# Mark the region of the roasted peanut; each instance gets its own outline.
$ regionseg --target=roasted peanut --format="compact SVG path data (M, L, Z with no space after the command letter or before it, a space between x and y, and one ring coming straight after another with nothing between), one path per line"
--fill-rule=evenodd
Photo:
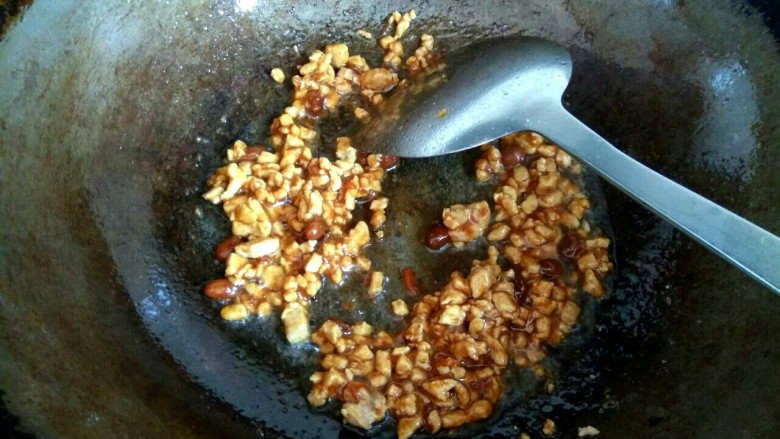
M207 283L204 288L204 294L208 297L214 299L227 299L232 298L235 294L235 288L232 282L227 279L222 278L213 280Z

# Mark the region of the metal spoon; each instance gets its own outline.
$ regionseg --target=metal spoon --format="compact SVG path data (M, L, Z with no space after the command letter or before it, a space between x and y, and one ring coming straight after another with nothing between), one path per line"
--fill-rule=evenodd
M566 48L549 41L527 37L510 37L471 45L449 56L446 81L440 76L431 76L433 85L417 84L414 90L402 90L386 102L386 107L358 132L354 142L367 150L405 157L426 157L452 153L475 147L513 132L531 130L540 133L595 170L610 183L776 293L780 294L780 238L648 168L617 149L566 111L560 101L571 77L572 61Z

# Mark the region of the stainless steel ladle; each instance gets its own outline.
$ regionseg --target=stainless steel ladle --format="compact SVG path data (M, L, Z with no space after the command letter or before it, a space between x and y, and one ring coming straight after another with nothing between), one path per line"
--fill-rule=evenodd
M367 150L405 157L426 157L452 153L475 147L513 132L531 130L540 133L595 170L606 180L667 221L775 292L780 294L780 238L650 169L617 149L566 111L561 101L572 73L572 60L567 50L558 44L538 38L511 37L470 45L447 57L447 78L440 85L427 87L422 83L414 93L404 90L388 102L384 112L376 115L355 137L355 144Z

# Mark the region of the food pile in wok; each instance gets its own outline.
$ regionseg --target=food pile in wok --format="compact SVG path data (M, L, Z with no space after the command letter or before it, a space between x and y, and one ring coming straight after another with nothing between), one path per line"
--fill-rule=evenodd
M443 209L441 223L433 227L423 241L432 249L430 258L483 239L489 244L482 260L475 260L469 273L441 273L441 278L450 280L436 292L419 292L413 281L413 266L402 275L410 297L393 301L389 311L406 319L403 330L392 334L363 321L347 323L333 318L311 332L309 311L325 281L339 285L347 275L366 274L366 295L380 296L388 277L403 274L377 272L363 250L369 245L382 245L389 197L381 191L387 172L403 172L394 156L363 153L350 137L339 137L333 145L319 145L318 123L336 111L348 111L362 124L383 109L386 94L410 87L416 79L441 70L446 60L434 48L434 37L423 33L413 54L405 58L401 40L416 15L412 12L391 14L388 24L392 32L377 41L384 52L381 66L373 67L343 44L330 44L312 54L292 78L292 101L271 124L270 148L237 141L227 150L227 163L211 176L204 199L222 206L232 225L232 235L219 245L215 255L225 262L225 277L207 283L204 294L224 303L220 313L224 320L242 321L254 316L269 316L278 309L290 344L313 342L320 348L320 369L311 376L310 404L317 407L338 399L345 422L369 430L389 414L397 421L397 436L406 439L422 428L432 433L488 418L501 398L504 374L509 365L539 368L547 346L560 343L575 325L580 312L576 297L581 290L597 298L604 294L603 279L611 269L607 240L584 217L591 203L576 181L582 167L565 152L532 131L512 134L483 147L475 166L476 184L492 184L493 200L475 200ZM287 81L281 69L273 69L272 78L281 84ZM355 210L368 207L366 220L354 221Z

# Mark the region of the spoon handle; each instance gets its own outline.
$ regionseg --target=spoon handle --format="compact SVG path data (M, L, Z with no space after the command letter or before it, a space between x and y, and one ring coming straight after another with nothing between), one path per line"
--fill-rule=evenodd
M620 151L569 113L560 104L541 110L531 129L544 135L581 161L596 170L603 178L670 223L776 293L780 295L780 238L654 171Z

